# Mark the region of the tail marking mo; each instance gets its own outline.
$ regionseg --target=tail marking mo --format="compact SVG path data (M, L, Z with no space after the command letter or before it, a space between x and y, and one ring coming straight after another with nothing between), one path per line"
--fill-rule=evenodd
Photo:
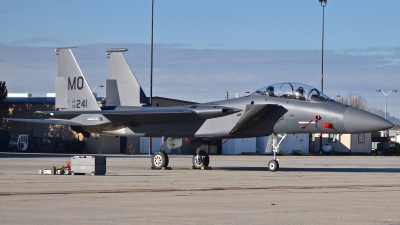
M77 90L82 90L84 86L84 80L82 76L78 77L73 77L73 81L71 83L71 77L68 77L68 90L74 90L79 89Z

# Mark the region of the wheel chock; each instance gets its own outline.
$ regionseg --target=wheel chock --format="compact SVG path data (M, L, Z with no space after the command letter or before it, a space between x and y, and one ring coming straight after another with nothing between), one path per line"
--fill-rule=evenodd
M200 169L202 170L211 170L212 168L213 167L206 166L202 166ZM200 168L193 167L195 166L190 166L189 170L190 169L193 170L194 169L198 169Z
M162 167L161 170L172 170L172 168L170 167ZM149 167L148 170L160 170L160 169L153 167Z

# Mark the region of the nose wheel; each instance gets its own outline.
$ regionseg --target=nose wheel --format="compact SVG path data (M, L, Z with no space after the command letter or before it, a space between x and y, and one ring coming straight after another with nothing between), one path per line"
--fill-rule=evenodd
M268 163L268 167L269 171L274 172L276 172L279 168L279 163L278 161L273 159L274 160L270 160Z

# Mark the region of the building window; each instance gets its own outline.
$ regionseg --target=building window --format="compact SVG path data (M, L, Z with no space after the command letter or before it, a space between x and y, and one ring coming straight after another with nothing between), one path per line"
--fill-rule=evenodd
M359 133L358 136L358 143L365 143L365 133Z
M328 143L335 143L336 141L336 134L329 134L328 141Z

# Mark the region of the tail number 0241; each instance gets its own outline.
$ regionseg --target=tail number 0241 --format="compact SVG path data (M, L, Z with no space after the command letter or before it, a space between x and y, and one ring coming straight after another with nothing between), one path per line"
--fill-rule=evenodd
M72 108L87 108L87 99L83 99L85 100L77 100L75 101L76 105L73 105ZM74 101L73 102L74 104Z

